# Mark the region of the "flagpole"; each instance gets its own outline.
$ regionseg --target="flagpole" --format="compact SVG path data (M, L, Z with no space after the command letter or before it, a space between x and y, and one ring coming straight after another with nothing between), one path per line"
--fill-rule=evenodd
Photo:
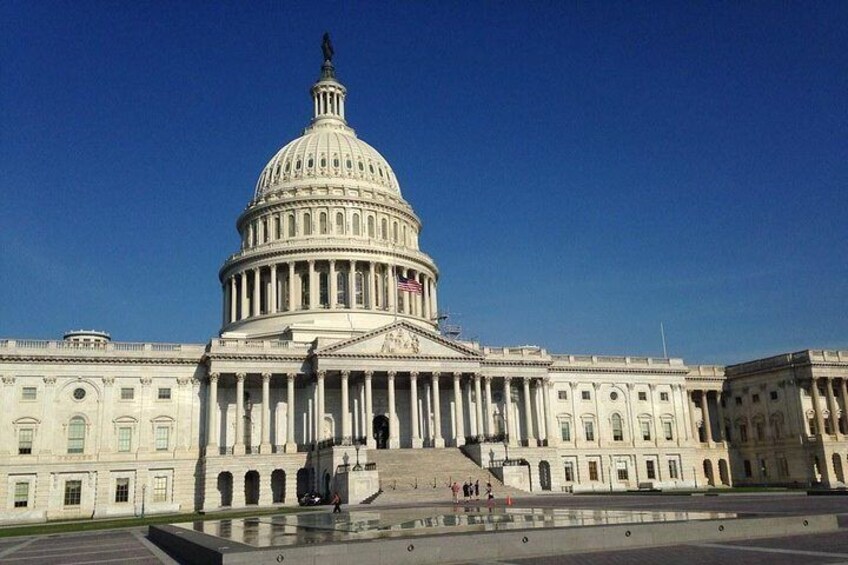
M392 265L392 291L394 294L394 321L397 322L397 318L398 306L398 282L396 273L395 269L395 265Z

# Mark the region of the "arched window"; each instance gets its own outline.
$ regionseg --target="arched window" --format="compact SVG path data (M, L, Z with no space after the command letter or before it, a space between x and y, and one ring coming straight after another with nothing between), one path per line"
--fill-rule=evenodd
M383 240L387 240L388 238L388 223L387 221L384 217L381 221L381 236Z
M336 303L342 305L347 305L347 295L348 277L346 272L340 271L337 274L337 292Z
M328 220L326 212L321 212L319 216L319 224L320 234L328 234Z
M344 234L345 222L343 213L339 212L336 214L335 229L335 234Z
M622 419L619 414L613 414L611 418L611 424L613 439L613 441L623 441L623 428Z
M287 218L288 226L288 237L295 237L295 218L294 214L288 214Z
M357 306L364 307L364 277L363 272L357 271L355 275L355 297Z
M80 454L84 453L86 427L85 420L81 417L77 416L72 418L69 422L68 427L68 443L67 450L68 454Z
M360 217L358 213L353 214L353 235L358 236L360 235Z
M368 237L373 238L375 237L375 224L374 217L369 215L368 220Z
M303 234L307 236L311 235L312 233L311 215L307 212L308 213L304 213L303 220Z

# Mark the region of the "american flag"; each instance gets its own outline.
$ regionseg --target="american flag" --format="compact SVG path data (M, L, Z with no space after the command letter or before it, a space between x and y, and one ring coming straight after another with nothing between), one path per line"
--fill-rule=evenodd
M423 289L422 285L415 280L410 278L405 278L398 274L398 289L400 290L418 294L422 294Z

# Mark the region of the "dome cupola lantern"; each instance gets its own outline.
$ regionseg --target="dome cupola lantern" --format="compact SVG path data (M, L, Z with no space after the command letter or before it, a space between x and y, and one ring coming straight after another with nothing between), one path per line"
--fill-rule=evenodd
M319 127L344 127L348 124L345 119L345 104L346 90L344 86L335 79L335 70L332 60L334 53L329 34L325 33L323 38L322 49L324 57L320 79L313 86L311 90L313 101L313 118L311 124L312 128Z

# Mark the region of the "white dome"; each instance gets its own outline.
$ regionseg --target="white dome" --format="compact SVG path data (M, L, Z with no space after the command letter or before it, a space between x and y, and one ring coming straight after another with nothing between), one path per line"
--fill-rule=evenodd
M345 185L378 188L400 195L400 189L393 171L384 157L367 143L357 138L350 128L337 128L313 126L302 136L285 145L267 164L260 175L255 192L256 200L278 190L308 185L337 179L343 181Z

